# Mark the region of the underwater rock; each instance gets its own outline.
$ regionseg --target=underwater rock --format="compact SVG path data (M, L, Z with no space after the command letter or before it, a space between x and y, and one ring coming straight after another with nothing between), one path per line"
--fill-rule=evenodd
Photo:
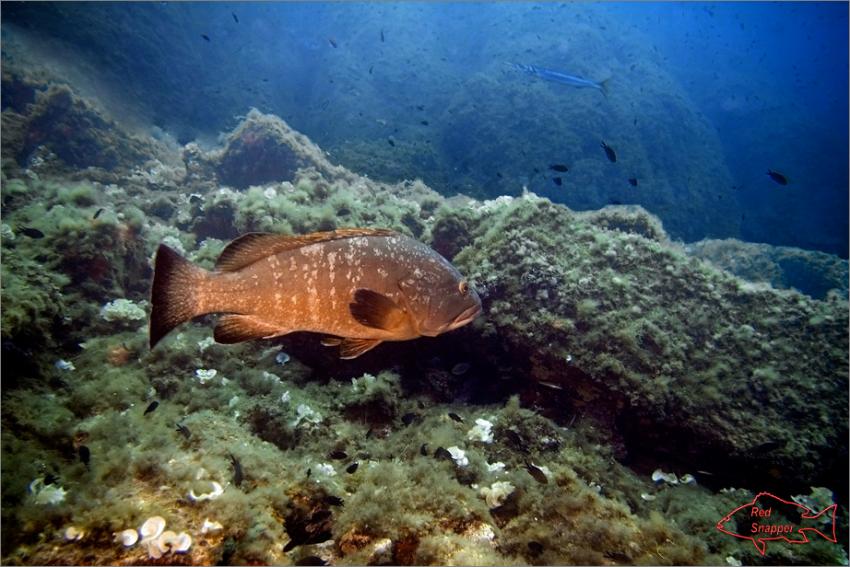
M31 482L28 486L29 491L32 496L33 503L40 505L48 505L52 506L64 503L67 492L64 488L55 484L45 484L44 478L37 478Z
M480 441L484 443L492 443L493 441L492 422L484 419L479 418L475 420L476 425L467 432L467 438L473 441Z
M749 281L767 283L778 289L796 289L816 299L824 299L832 289L845 299L848 297L848 261L833 255L821 252L791 247L769 245L762 243L751 243L733 239L716 240L708 239L685 245L686 252L696 257L708 260L717 266Z
M485 350L505 349L515 361L527 360L524 370L534 381L567 385L558 395L534 398L544 408L555 399L596 422L622 440L624 451L656 456L671 463L681 460L714 473L714 481L765 489L776 484L821 481L829 487L837 484L847 445L846 415L848 315L847 302L836 300L822 302L791 292L757 287L686 255L681 249L658 240L663 231L638 229L639 234L596 228L603 216L584 217L530 194L520 198L482 206L480 224L471 231L475 240L454 258L458 268L487 290L486 320L499 337L498 346L480 344ZM752 450L764 440L778 441L770 452ZM745 472L768 468L778 471L771 479ZM781 442L793 439L806 439L805 443ZM811 415L820 415L824 421L807 419ZM553 414L565 412L553 405Z
M56 156L65 167L81 169L93 166L110 171L114 170L129 171L134 167L140 165L151 156L161 154L153 140L144 141L128 134L84 99L80 98L67 85L52 85L44 91L38 91L32 104L28 105L22 115L10 110L3 111L3 128L4 132L3 157L13 157L22 167L33 152L42 147Z
M224 183L239 189L274 181L294 181L297 170L311 166L315 167L319 172L335 175L344 170L329 163L320 149L305 136L293 130L282 120L276 116L264 114L253 108L242 123L228 137L225 148L217 155L218 161L216 171L220 180Z
M123 298L119 298L108 303L103 306L100 313L102 318L109 322L117 322L121 324L136 324L147 319L147 314L144 309L132 301Z
M651 240L664 243L670 242L660 219L639 205L610 205L597 210L576 213L577 217L587 221L594 225L607 230L615 230L625 233L635 234Z

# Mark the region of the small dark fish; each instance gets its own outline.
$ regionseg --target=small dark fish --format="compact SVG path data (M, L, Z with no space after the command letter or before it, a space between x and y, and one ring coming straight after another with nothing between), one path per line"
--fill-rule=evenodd
M355 462L353 462L345 469L348 474L352 474L357 471L358 467L359 467L359 463Z
M351 214L351 212L349 208L343 207L338 210L337 213L338 216L346 216Z
M48 474L44 476L44 480L43 481L44 485L50 485L58 482L59 478L51 473L48 473Z
M529 462L526 462L526 469L531 476L539 483L544 484L548 484L548 480L545 474L541 469Z
M205 41L209 42L211 41L209 36L205 34L201 34L201 36Z
M628 181L631 186L637 186L638 184L638 180L635 178L629 178Z
M375 66L371 65L368 72L369 72L370 76L373 72L373 69L374 67Z
M544 548L542 544L536 541L530 541L527 545L530 553L535 556L543 552Z
M323 498L323 502L328 505L333 506L344 506L344 500L337 496L332 495L328 495Z
M234 12L232 12L232 16L234 21L238 24L239 22L239 20L237 16Z
M21 233L31 238L36 239L40 239L45 237L44 233L37 229L29 227L25 227L20 230Z
M341 450L333 450L329 455L330 459L341 460L346 459L348 456L346 452Z
M457 414L453 412L449 412L448 415L451 419L457 422L462 423L465 421Z
M381 42L385 42L385 37L383 29L381 29L380 32L380 38Z
M309 478L311 475L311 468L308 468L306 473L306 477Z
M155 400L148 405L143 415L146 415L156 410L159 405L159 402Z
M562 164L554 164L549 166L550 169L557 172L566 172L568 171L568 167Z
M609 201L609 204L616 205L622 205L623 203L622 201L615 199L613 199Z
M78 452L80 460L86 467L89 470L90 456L91 456L90 449L84 445L79 445Z
M556 186L562 186L562 178L560 177L554 177L552 180Z
M426 120L422 120L421 119L420 124L424 126L428 126L429 124L430 123Z
M370 427L365 436L366 439L371 439L374 434L373 428Z
M456 376L460 376L466 374L469 370L471 368L471 364L464 362L454 365L451 370L451 373Z
M401 419L404 425L407 426L411 425L419 416L415 413L411 412L403 415Z
M768 169L767 174L772 180L779 184L784 186L788 184L788 180L786 176L776 171Z
M244 478L243 471L240 460L232 454L228 453L230 459L234 470L233 482L236 487L240 487Z
M420 447L420 454L423 456L428 456L428 454L427 443L423 443Z
M616 154L612 148L603 141L602 140L601 146L604 151L609 161L616 162L617 160Z
M299 559L294 563L297 566L323 566L328 564L320 557L314 555L310 555ZM288 551L285 548L284 551Z
M195 194L190 194L189 198L189 202L193 204L198 203L203 201L203 197L199 195Z
M420 111L424 111L425 107L424 105L416 105L416 109Z
M328 38L328 40L330 44L333 48L337 48L338 46L337 42L332 38Z
M183 435L185 439L189 439L191 437L191 433L189 429L185 425L178 423L176 425L176 431Z
M438 447L434 454L434 458L438 459L442 459L446 460L453 461L451 454L449 451L442 447Z
M98 218L104 211L106 209L102 208L99 208L94 214L92 218L93 220Z
M390 145L394 147L395 145L395 143L393 139L389 138L387 140Z

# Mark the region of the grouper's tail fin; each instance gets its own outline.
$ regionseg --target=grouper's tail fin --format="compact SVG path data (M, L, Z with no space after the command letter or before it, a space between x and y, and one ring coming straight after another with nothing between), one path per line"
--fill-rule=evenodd
M198 307L197 294L199 283L209 277L206 271L194 265L164 244L160 244L156 254L151 299L152 307L149 330L149 343L151 349L167 334L178 325L202 314Z

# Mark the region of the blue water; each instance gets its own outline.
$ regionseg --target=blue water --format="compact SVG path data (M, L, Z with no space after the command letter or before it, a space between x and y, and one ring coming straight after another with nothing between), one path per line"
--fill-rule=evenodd
M71 68L82 65L121 102L122 113L166 130L183 143L196 139L212 143L219 132L232 128L251 106L281 116L347 167L386 180L418 177L445 195L461 192L482 198L531 190L580 210L636 202L660 216L671 235L690 242L705 237L731 237L848 255L848 8L846 3L608 3L600 4L286 3L17 4L4 6L4 33L32 33ZM537 65L598 81L610 78L610 95L546 82L511 69L509 62ZM603 139L618 151L618 164L610 164L599 147ZM765 175L768 168L782 172L791 182L782 187ZM549 164L562 163L570 169L556 185Z
M848 3L126 3L2 2L1 255L0 563L7 564L548 564L847 564L847 301L848 213ZM771 541L766 557L742 535L715 529L724 516L765 491L802 504L837 524L838 544L822 533L803 546ZM341 233L312 235L310 250L245 234L261 230L298 235L352 226L397 228L435 249ZM576 210L639 204L663 221L630 207L574 216L540 198L500 199L496 205L436 197L416 179L446 196L464 194L483 200L530 191ZM445 336L389 341L460 321L450 310L477 297L482 299L482 316ZM127 547L122 540L162 514L167 532ZM175 531L195 538L191 548L159 556ZM438 267L451 284L422 288ZM341 360L356 345L376 349ZM216 270L206 276L178 258ZM459 276L436 258L437 252L458 268ZM688 246L668 246L663 232Z

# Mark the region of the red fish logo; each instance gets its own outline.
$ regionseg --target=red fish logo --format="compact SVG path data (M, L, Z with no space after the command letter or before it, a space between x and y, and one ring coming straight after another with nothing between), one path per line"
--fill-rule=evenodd
M734 509L717 523L716 528L722 532L737 538L752 541L761 555L765 555L767 541L782 540L791 544L803 544L811 542L806 532L811 532L833 543L837 542L836 533L836 518L837 504L833 504L818 513L796 502L784 500L766 492L761 492L753 500Z

